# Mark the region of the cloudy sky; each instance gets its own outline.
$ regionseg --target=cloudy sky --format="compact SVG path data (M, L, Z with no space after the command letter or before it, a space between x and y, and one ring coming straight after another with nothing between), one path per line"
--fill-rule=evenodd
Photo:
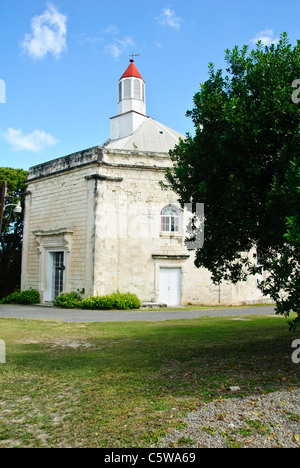
M129 64L130 54L141 54L134 61L146 83L147 115L182 133L193 132L192 122L184 114L193 106L193 95L207 78L208 63L213 62L216 66L224 69L224 49L247 44L252 48L260 38L266 46L277 41L281 33L286 30L293 45L300 36L300 3L294 0L254 0L247 2L232 0L211 2L199 0L171 1L152 0L148 2L133 0L108 2L103 0L0 0L0 166L27 169L34 165L104 143L109 138L110 128L109 118L117 114L117 82Z

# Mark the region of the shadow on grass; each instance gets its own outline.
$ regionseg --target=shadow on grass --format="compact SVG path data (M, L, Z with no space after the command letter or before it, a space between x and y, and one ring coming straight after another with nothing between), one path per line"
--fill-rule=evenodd
M40 373L51 376L66 374L71 379L84 381L92 378L101 381L101 386L123 385L126 380L126 386L131 382L141 388L151 389L155 394L170 392L174 395L204 395L214 398L227 393L230 386L239 385L243 394L255 391L265 392L289 387L298 383L300 367L291 362L291 342L296 337L287 331L286 321L263 318L241 322L217 318L188 321L166 322L162 324L147 324L114 325L112 337L96 337L103 327L93 324L88 326L89 332L86 338L82 337L51 339L38 343L25 343L17 345L8 355L8 361L17 369L25 369L30 373Z
M164 436L170 427L180 427L184 413L197 409L204 401L231 396L228 387L238 385L241 389L239 395L258 394L298 386L300 366L291 362L291 342L297 336L288 332L286 321L278 318L252 317L239 322L231 318L207 318L161 322L136 322L113 324L75 324L5 320L1 321L2 336L7 346L7 364L0 366L1 394L0 404L7 411L0 413L0 445L35 447L148 447Z

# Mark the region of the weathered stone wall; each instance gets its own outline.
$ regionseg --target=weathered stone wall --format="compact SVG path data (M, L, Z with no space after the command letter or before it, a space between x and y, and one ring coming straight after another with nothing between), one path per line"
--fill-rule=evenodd
M93 285L93 264L95 197L93 180L89 180L85 177L94 172L93 163L87 163L84 156L73 155L76 162L69 157L69 161L59 160L35 168L29 173L28 188L28 194L26 198L22 274L22 289L37 288L41 291L42 299L47 288L47 252L64 250L66 269L65 273L64 290L69 291L84 290L88 293L92 293ZM95 160L99 155L92 155Z
M107 294L116 291L136 293L142 301L158 301L160 268L181 268L180 290L181 304L235 304L265 301L256 286L256 278L252 277L246 282L234 286L230 284L213 285L208 271L194 267L194 253L185 248L185 232L167 234L161 232L161 210L169 204L177 205L176 197L173 192L160 189L159 181L164 180L164 171L171 163L169 156L165 154L118 151L101 148L94 148L35 167L29 172L28 193L26 202L22 274L22 289L39 288L43 300L49 300L49 253L61 250L65 253L64 291L84 291L85 295ZM187 213L183 211L182 226L186 225Z
M256 278L252 277L247 282L235 286L224 283L219 287L212 284L209 272L204 269L197 269L194 265L194 253L186 249L184 241L186 233L184 229L180 234L166 234L161 232L161 211L166 205L173 204L178 205L174 192L161 190L158 182L164 179L164 168L170 165L168 155L130 154L120 151L111 151L103 154L102 160L104 163L99 170L101 174L105 173L110 180L104 180L98 184L98 198L96 216L95 273L94 294L106 294L118 290L122 292L130 291L137 294L142 301L159 301L159 278L160 268L181 268L181 304L195 303L216 304L238 304L244 302L258 302L264 300L256 286ZM183 212L183 227L187 221L187 213Z

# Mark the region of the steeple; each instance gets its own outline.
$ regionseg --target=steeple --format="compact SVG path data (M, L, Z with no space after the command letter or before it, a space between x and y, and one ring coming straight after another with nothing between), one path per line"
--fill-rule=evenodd
M135 77L140 79L143 81L144 81L137 68L134 63L134 61L132 58L130 61L130 64L127 69L122 76L120 80L124 78L133 77Z
M118 82L118 115L111 118L111 139L112 141L132 135L137 129L147 118L146 114L145 91L145 83L132 58L128 67Z
M109 150L123 150L127 152L141 152L162 153L166 154L178 144L180 138L185 139L184 136L165 126L154 120L146 115L145 94L145 83L135 64L134 64L133 55L130 64L119 80L118 83L119 99L118 103L119 113L110 119L111 125L110 139L103 145Z
M130 64L120 79L118 83L119 98L118 101L118 113L119 115L129 111L134 111L144 115L146 115L145 94L145 83L135 64L133 59L131 59Z

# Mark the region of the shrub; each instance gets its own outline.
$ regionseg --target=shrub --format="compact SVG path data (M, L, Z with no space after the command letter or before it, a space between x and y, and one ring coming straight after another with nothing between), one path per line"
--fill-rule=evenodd
M137 296L128 292L128 293L123 294L119 293L116 293L112 295L113 299L115 302L115 308L118 309L133 309L141 307L141 303Z
M78 293L74 292L70 292L72 293L63 293L58 296L53 302L53 305L58 307L71 309L79 307L81 300L82 302L82 298Z
M35 304L40 302L40 298L39 291L32 289L28 290L20 291L16 291L12 293L0 301L0 303L5 304Z
M74 292L75 293L64 293L58 296L54 302L55 306L66 308L77 308L95 310L107 310L122 309L122 310L139 308L141 304L140 300L138 298L135 294L127 293L123 294L119 292L108 295L100 296L92 296L83 299L80 295Z
M91 296L82 300L80 304L80 308L85 309L105 310L109 310L114 308L113 302L110 297L109 295L105 296Z
M139 308L141 304L140 300L138 299L136 295L129 293L123 294L118 292L110 295L102 296L92 296L82 300L80 307L83 309L92 309L107 310L120 309L124 310L129 309Z

